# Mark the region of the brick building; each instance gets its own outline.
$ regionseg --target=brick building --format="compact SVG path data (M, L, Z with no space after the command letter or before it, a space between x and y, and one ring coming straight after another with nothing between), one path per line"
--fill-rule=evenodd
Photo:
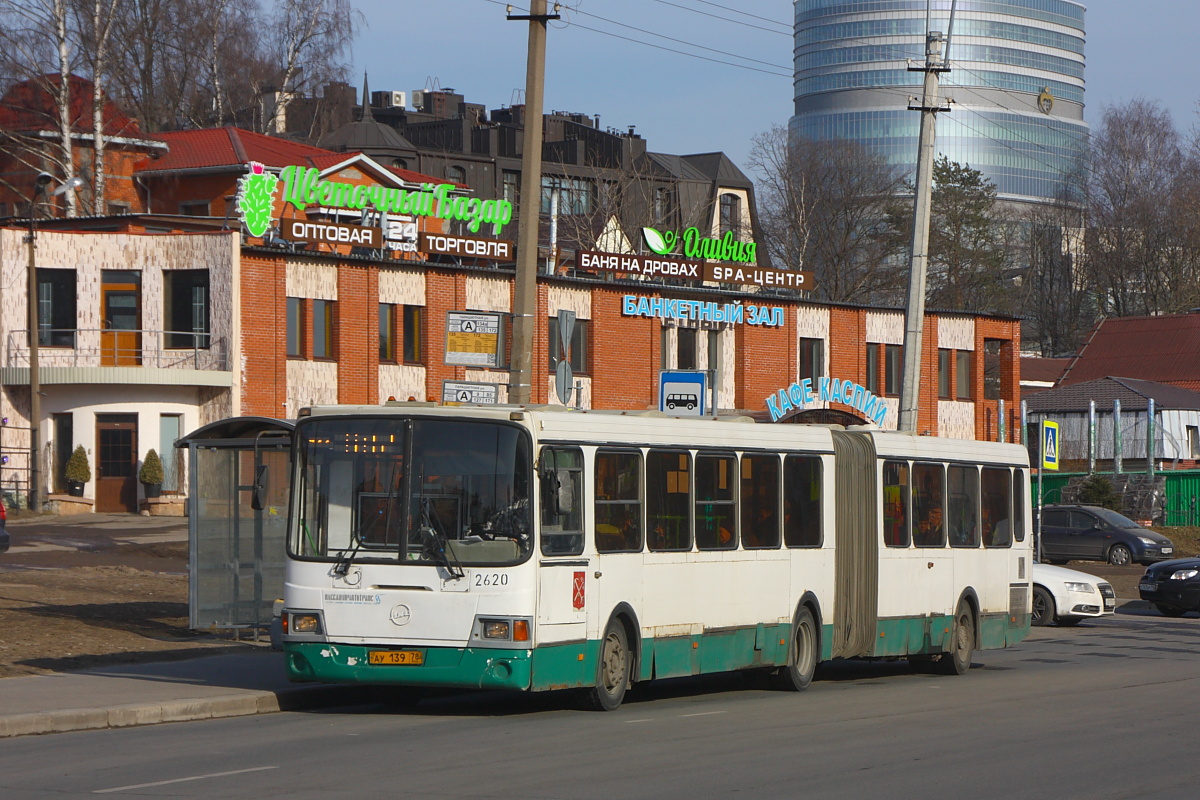
M507 333L513 308L514 258L497 206L490 206L491 223L471 231L471 209L482 214L485 205L463 185L389 166L360 153L335 153L233 129L163 134L170 151L135 166L144 214L40 221L37 241L40 360L45 396L41 423L43 474L59 477L65 456L78 443L90 451L94 478L84 493L99 509L138 507L136 468L151 445L165 452L171 437L229 415L295 416L307 404L443 400L449 383L494 387L497 401L507 401ZM903 310L814 303L791 289L593 268L571 265L538 275L533 402L556 403L556 359L569 358L581 408L643 410L657 407L661 370L708 371L718 409L786 420L835 419L896 425L904 327ZM920 430L931 435L996 439L1003 405L1005 438L1017 440L1019 322L1010 318L930 312L925 326ZM0 335L6 345L0 371L0 412L11 421L0 445L12 458L0 468L0 485L20 489L22 448L28 448L28 308L23 291L14 291L0 302ZM275 183L268 226L254 236L231 202L250 162L258 162ZM19 228L0 231L0 278L5 286L24 286L28 251ZM287 239L293 223L310 223L327 232L373 229L383 233L370 244ZM461 345L463 331L449 328L466 315L497 324L492 353ZM554 327L562 310L572 311L578 320L568 353L561 353ZM718 231L719 223L710 216L697 230ZM186 478L177 474L174 490L183 492Z

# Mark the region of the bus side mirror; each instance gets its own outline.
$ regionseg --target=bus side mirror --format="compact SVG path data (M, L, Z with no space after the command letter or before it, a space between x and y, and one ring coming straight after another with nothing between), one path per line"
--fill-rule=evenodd
M265 507L266 486L268 478L268 466L264 464L260 464L255 467L255 475L252 489L251 506L254 511L262 511Z

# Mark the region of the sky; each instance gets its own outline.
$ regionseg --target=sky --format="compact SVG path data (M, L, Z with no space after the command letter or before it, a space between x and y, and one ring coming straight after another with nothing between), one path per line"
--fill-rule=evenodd
M787 122L792 112L792 3L782 0L574 0L563 4L561 21L549 23L544 109L599 115L601 128L635 129L652 151L679 154L725 151L744 171L754 136ZM353 81L359 86L366 70L372 91L450 88L491 109L523 102L529 23L506 20L505 3L498 0L351 0L366 18L353 50ZM1200 7L1192 0L1095 0L1086 5L1086 120L1095 126L1105 107L1140 97L1161 102L1183 133L1196 124L1200 85ZM528 0L516 0L514 14L526 12Z

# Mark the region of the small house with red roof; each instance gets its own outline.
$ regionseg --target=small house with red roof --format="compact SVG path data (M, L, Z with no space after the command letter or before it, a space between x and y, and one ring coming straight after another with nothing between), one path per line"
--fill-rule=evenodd
M1063 386L1114 376L1144 380L1200 391L1200 312L1170 315L1108 318L1100 322L1058 381L1058 385Z

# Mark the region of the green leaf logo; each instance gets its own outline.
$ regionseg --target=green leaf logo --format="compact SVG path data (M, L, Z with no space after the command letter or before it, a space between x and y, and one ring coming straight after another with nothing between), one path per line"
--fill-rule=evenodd
M266 172L263 164L256 162L249 162L250 172L239 179L239 192L237 198L238 207L242 220L251 236L262 237L270 227L273 217L274 193L279 180L276 175Z
M643 227L642 231L645 242L648 248L655 253L659 255L667 255L671 253L675 246L677 236L675 232L669 230L666 234L662 234L653 228Z

